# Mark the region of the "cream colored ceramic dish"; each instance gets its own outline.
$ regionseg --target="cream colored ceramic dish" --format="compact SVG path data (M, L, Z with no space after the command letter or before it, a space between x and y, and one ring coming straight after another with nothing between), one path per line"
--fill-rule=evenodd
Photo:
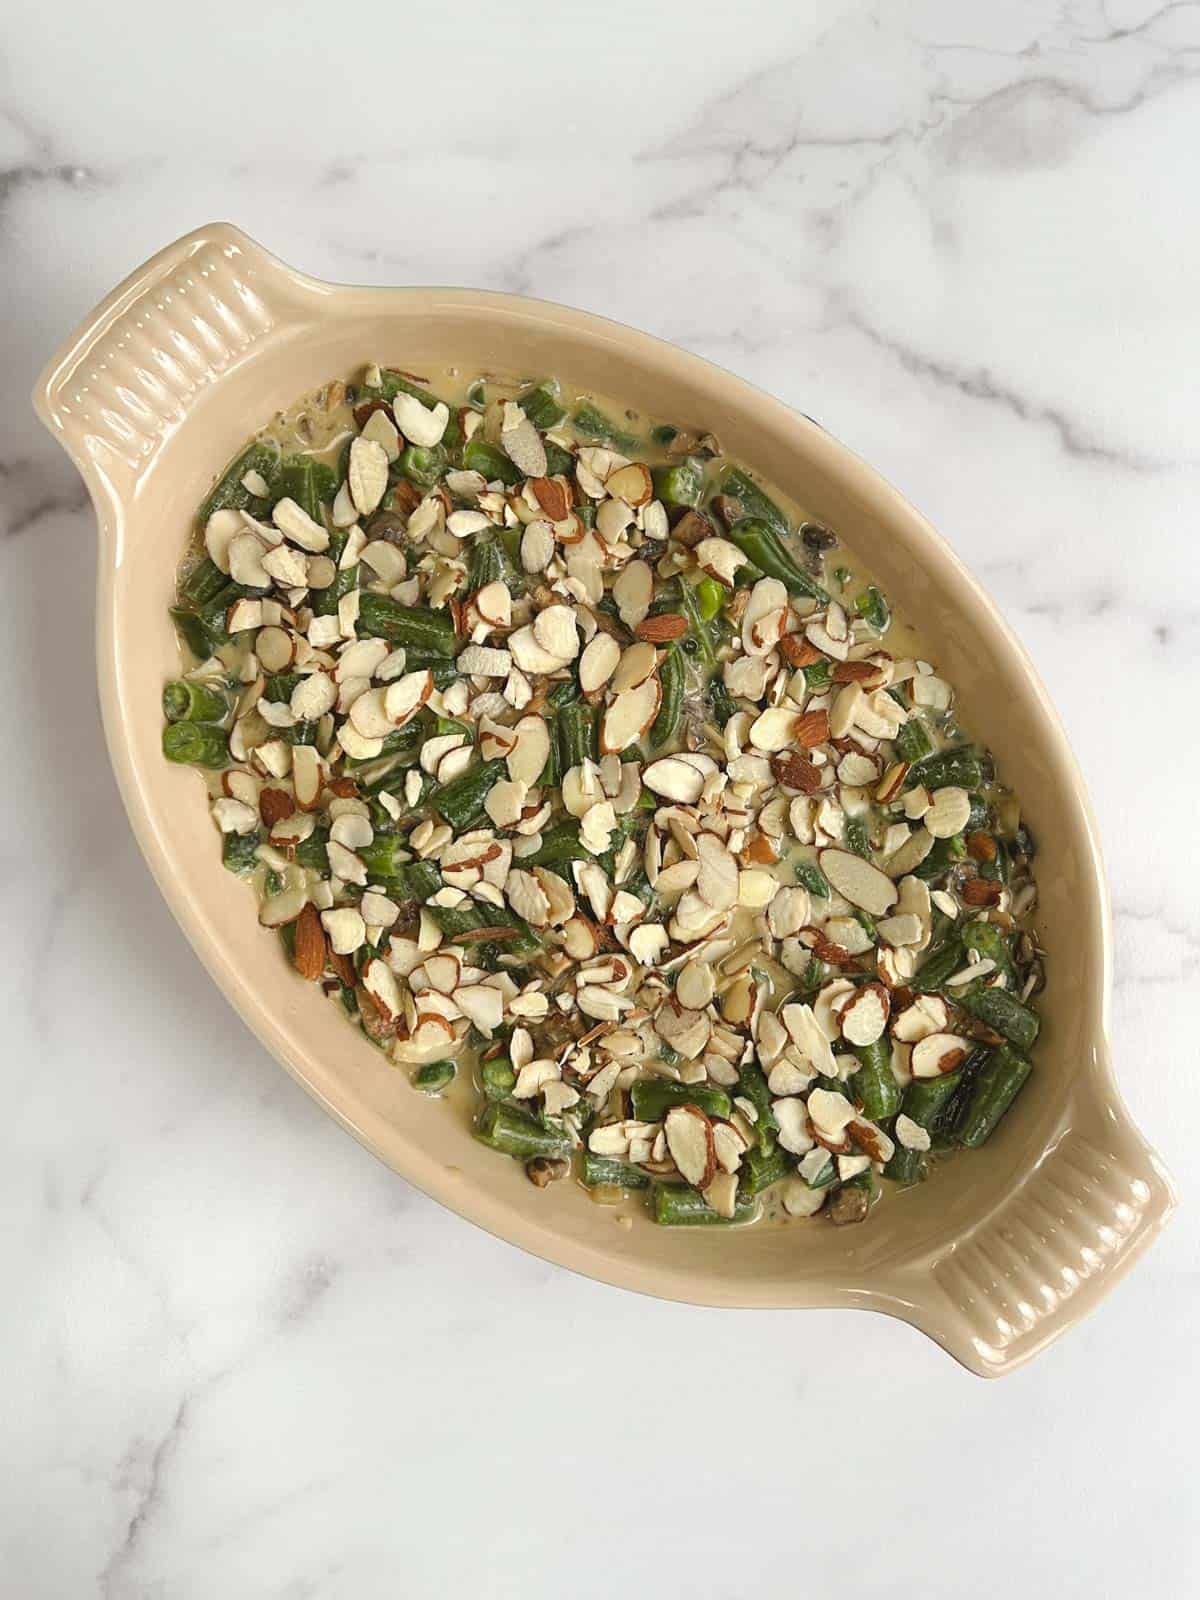
M1112 1080L1106 1027L1112 946L1105 885L1088 800L1059 723L1023 651L950 549L895 491L820 428L728 374L643 334L577 311L502 295L460 290L350 288L318 282L289 269L232 227L214 224L171 244L111 294L49 364L35 391L36 410L81 470L99 515L98 651L100 692L112 760L135 833L169 905L216 981L264 1043L342 1124L396 1170L462 1215L543 1257L611 1283L686 1302L745 1307L847 1306L889 1312L919 1327L980 1375L1008 1372L1074 1323L1136 1258L1173 1211L1172 1183L1128 1119ZM940 664L958 686L967 717L1021 791L1024 813L1040 842L1038 932L1055 957L1034 1078L1012 1114L973 1159L946 1164L936 1182L890 1196L866 1230L671 1230L625 1224L573 1186L548 1195L468 1139L307 985L280 972L276 942L245 914L242 885L216 867L204 787L161 761L159 693L178 660L167 604L189 512L249 429L325 378L373 356L419 371L425 364L567 373L577 385L622 396L648 413L711 420L727 446L838 531L894 599L940 641Z

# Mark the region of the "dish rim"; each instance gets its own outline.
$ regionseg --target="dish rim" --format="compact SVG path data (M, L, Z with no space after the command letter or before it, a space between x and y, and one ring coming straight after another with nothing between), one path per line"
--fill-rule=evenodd
M248 1026L297 1081L368 1150L454 1212L538 1256L612 1285L680 1302L724 1307L789 1309L852 1307L894 1315L924 1331L972 1370L991 1376L1018 1366L1079 1319L1134 1261L1170 1217L1176 1201L1170 1179L1130 1122L1113 1079L1107 1046L1113 946L1108 897L1094 814L1066 733L1028 653L971 572L931 524L882 476L817 423L728 371L665 341L606 318L547 301L484 290L355 286L326 283L290 268L228 224L216 224L190 232L151 258L112 291L48 363L33 392L36 413L77 463L97 509L101 535L98 552L97 641L99 690L110 757L136 839L164 898L204 965ZM687 1240L674 1270L642 1262L633 1252L619 1257L563 1235L550 1212L533 1221L479 1187L469 1189L440 1163L411 1150L402 1164L378 1133L315 1083L278 1020L222 953L220 937L186 899L172 871L172 845L156 825L145 791L133 771L115 667L120 621L114 593L126 512L136 493L139 466L124 471L110 449L98 448L95 421L68 402L73 381L101 341L145 311L166 280L206 249L264 274L281 291L276 319L245 359L288 334L288 315L307 298L318 297L327 311L340 296L369 297L384 305L418 307L422 302L481 314L504 313L599 337L635 351L661 369L686 371L738 400L738 406L792 431L804 456L849 484L893 523L904 523L950 574L1017 671L1046 730L1079 826L1098 915L1089 920L1095 960L1095 1048L1064 1106L1063 1134L1085 1078L1099 1114L1106 1113L1124 1142L1122 1159L1148 1192L1129 1233L1093 1277L998 1355L981 1352L978 1335L922 1294L911 1265L869 1283L770 1279L755 1293L714 1292ZM161 429L165 441L186 423L187 406ZM1052 1139L1031 1170L1054 1155ZM1029 1172L1014 1178L1014 1188L1028 1182ZM967 1234L983 1229L985 1216Z

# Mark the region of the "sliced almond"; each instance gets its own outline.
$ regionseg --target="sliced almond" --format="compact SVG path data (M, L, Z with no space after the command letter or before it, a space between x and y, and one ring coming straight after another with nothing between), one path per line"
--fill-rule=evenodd
M229 570L232 581L254 588L270 587L271 577L262 564L265 551L263 544L254 533L242 533L231 539L228 548Z
M642 780L646 787L663 798L689 805L694 804L699 800L705 781L703 774L692 764L677 756L667 756L651 763L644 770Z
M229 548L232 540L245 532L245 524L239 512L231 508L224 508L213 512L205 526L204 541L208 556L223 573L230 574Z
M930 806L922 819L924 826L935 839L951 838L964 830L969 819L971 807L970 794L962 787L948 786L933 791Z
M695 1188L704 1189L711 1183L716 1171L716 1159L712 1123L702 1110L692 1105L674 1106L668 1111L663 1124L668 1149L682 1177Z
M612 591L622 622L632 629L646 617L653 595L653 572L645 562L635 559L627 563L615 581Z
M311 553L320 553L326 550L329 544L329 535L326 529L307 514L295 500L289 497L284 497L276 503L272 510L272 520L275 526L290 542ZM386 462L384 462L384 477L386 486Z
M618 694L639 687L654 673L658 657L654 644L648 641L640 641L623 650L612 680L612 692Z
M821 850L819 858L821 868L829 882L845 899L874 916L883 916L891 909L898 897L896 886L888 876L869 862L854 854L834 848Z
M432 674L427 668L408 673L390 683L384 693L384 706L387 719L394 728L406 724L429 699L433 688ZM354 706L350 713L353 720Z
M550 743L548 726L541 717L529 715L520 720L512 731L516 741L507 756L507 765L510 779L515 783L523 783L527 789L538 783L549 756Z
M296 920L292 962L297 972L307 981L315 981L321 977L327 964L328 949L326 937L317 908L310 903L305 905Z
M639 740L648 729L656 716L661 702L661 686L657 677L651 677L638 687L618 694L606 710L601 724L600 741L601 754L620 753Z
M439 402L432 408L427 408L416 396L401 392L397 394L392 402L392 409L398 429L405 438L422 448L431 448L441 441L449 421L449 409L444 403Z
M281 627L272 626L262 628L255 639L254 649L263 670L272 674L285 672L292 664L295 652L295 637Z
M721 840L713 833L701 833L697 840L699 871L696 884L697 892L715 912L724 912L739 902L739 870L736 860Z
M842 1035L850 1045L865 1046L873 1043L882 1036L886 1028L890 1012L890 996L882 984L870 983L857 989L841 1010L840 1021Z
M953 1033L929 1033L913 1045L911 1062L913 1078L938 1078L960 1066L967 1058L968 1043Z
M653 498L653 480L650 468L642 462L633 462L611 473L605 482L605 488L608 494L634 508L647 504Z
M621 658L620 648L613 636L598 631L582 652L578 670L580 687L585 694L593 693L602 687L612 676Z
M292 692L290 703L293 712L300 721L317 721L334 707L337 699L337 688L328 673L317 671L301 679Z

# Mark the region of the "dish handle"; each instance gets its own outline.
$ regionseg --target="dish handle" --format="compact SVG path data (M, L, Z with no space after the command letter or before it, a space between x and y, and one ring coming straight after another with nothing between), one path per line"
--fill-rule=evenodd
M247 360L281 321L300 326L314 318L322 286L291 269L231 225L219 223L200 228L169 245L135 271L97 306L45 367L33 392L37 415L68 452L86 482L104 527L113 513L128 501L162 446L216 379Z
M1100 1300L1154 1239L1174 1210L1176 1199L1170 1176L1128 1115L1113 1084L1104 1051L1084 1079L1065 1128L1017 1188L965 1238L925 1266L921 1288L911 1288L916 1321L964 1365L981 1376L998 1376L1017 1367L1066 1331Z

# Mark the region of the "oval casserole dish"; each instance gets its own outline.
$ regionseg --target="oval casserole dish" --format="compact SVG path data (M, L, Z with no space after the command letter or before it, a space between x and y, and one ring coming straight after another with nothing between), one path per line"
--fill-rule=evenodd
M708 362L615 323L556 305L481 291L331 286L293 271L228 224L199 229L161 251L110 294L48 365L33 396L38 414L78 466L94 502L100 528L97 629L100 698L112 761L134 832L167 903L217 984L269 1050L354 1137L406 1178L461 1215L539 1256L612 1284L676 1300L723 1307L857 1307L894 1314L924 1331L976 1374L1000 1375L1028 1359L1085 1314L1156 1235L1175 1205L1170 1178L1131 1123L1112 1080L1108 1034L1111 937L1106 887L1090 808L1064 732L1024 651L949 547L891 486L812 422ZM991 748L1039 843L1037 928L1049 956L1042 1033L1029 1086L992 1141L911 1192L891 1192L861 1230L808 1225L721 1230L624 1229L577 1184L542 1191L467 1136L460 1119L418 1093L314 988L288 973L242 882L222 868L203 783L161 759L160 688L179 660L168 608L192 510L246 435L307 390L376 358L422 372L428 365L555 374L658 415L713 427L727 447L840 533L896 603L938 646L938 664L958 687L968 723Z

